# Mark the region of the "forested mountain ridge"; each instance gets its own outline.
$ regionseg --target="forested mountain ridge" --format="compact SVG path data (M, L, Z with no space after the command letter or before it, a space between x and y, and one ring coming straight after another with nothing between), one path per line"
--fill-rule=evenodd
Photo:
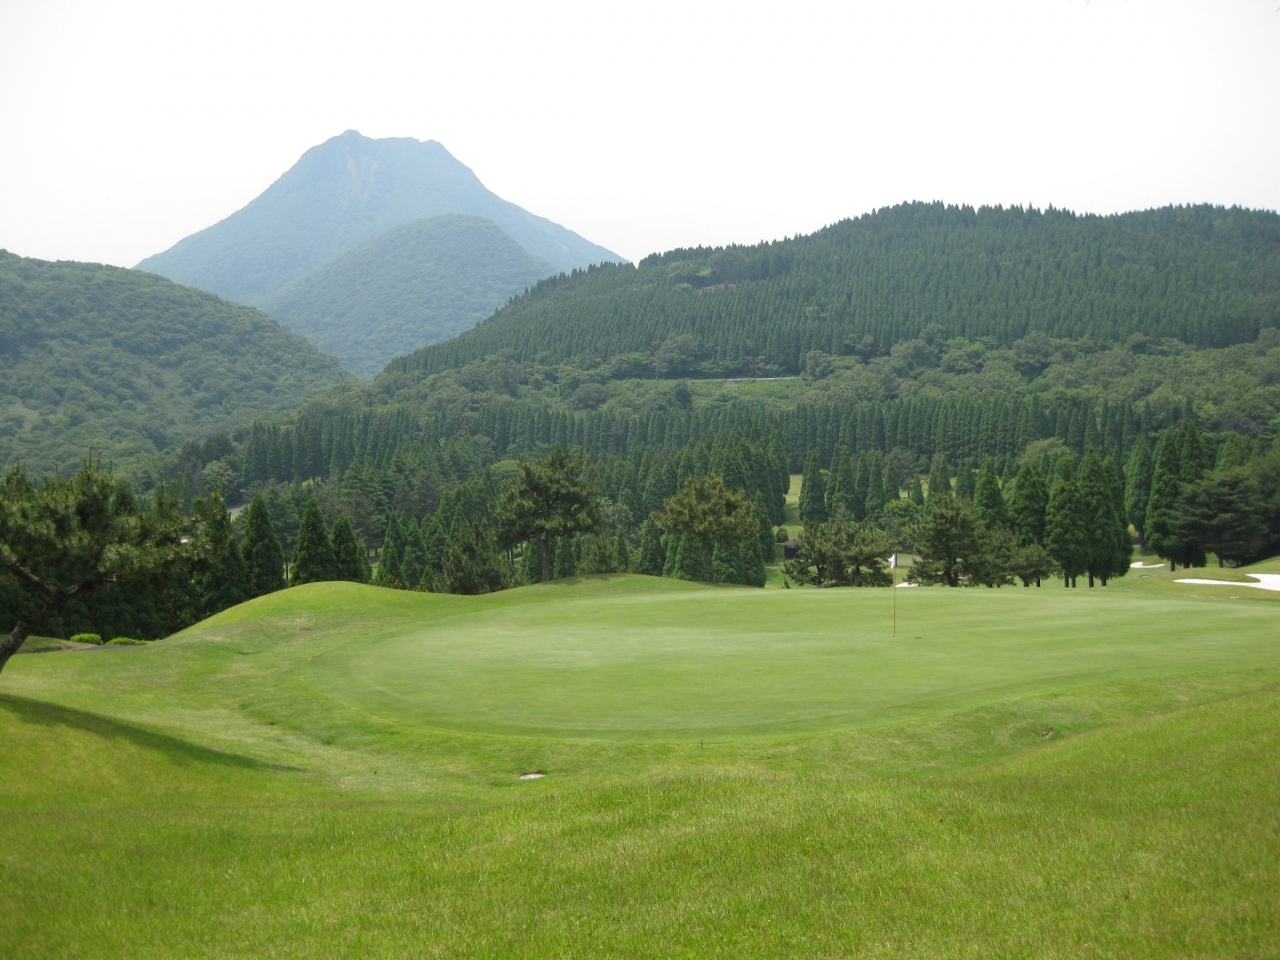
M308 150L290 170L241 210L138 264L139 268L255 306L344 253L390 229L426 217L447 213L470 214L492 220L533 256L548 262L555 272L622 258L565 228L506 201L486 189L473 172L437 142L400 138L374 140L350 130Z
M497 354L519 361L555 362L583 356L616 363L620 376L734 376L798 374L808 353L877 357L931 329L938 338L986 338L1003 347L1032 333L1115 344L1132 338L1173 339L1200 348L1250 342L1265 327L1280 326L1280 216L1271 212L1206 206L1166 208L1104 217L1049 209L978 208L912 202L838 223L812 235L756 245L676 250L647 257L638 265L606 265L547 280L466 334L392 362L388 372L439 372Z
M0 465L22 460L34 473L75 466L91 449L106 461L121 461L156 452L181 441L227 431L253 418L287 413L349 377L336 362L261 312L144 272L96 264L40 261L0 251L0 450Z
M531 255L490 220L469 215L443 214L396 227L355 248L272 297L264 306L269 314L338 359L355 374L370 380L391 358L461 333L554 270L548 263Z

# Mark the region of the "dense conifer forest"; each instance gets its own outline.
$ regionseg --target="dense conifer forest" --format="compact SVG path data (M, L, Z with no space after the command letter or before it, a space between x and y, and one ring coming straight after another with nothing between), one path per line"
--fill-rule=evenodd
M0 465L22 460L36 475L58 467L72 471L91 448L106 461L124 462L196 438L223 433L257 417L285 414L347 378L336 362L259 311L141 272L94 264L29 260L0 250L0 448Z
M645 258L639 265L606 265L547 280L463 336L392 362L390 372L436 372L496 355L519 361L555 361L588 356L614 364L618 376L734 376L798 374L808 353L877 356L935 326L942 338L986 339L1004 347L1031 334L1101 343L1170 338L1195 347L1218 347L1255 340L1260 329L1280 325L1280 217L1273 213L1204 206L1169 208L1104 217L1054 210L975 208L911 203L846 220L808 236L751 246L675 250Z

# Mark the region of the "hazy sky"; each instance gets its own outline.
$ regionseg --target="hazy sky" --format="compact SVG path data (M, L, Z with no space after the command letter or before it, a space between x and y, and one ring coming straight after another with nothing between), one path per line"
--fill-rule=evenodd
M494 192L631 258L671 246L778 238L907 199L1057 206L1100 213L1189 201L1280 208L1280 0L883 0L874 3L520 2L236 2L0 0L0 247L31 256L132 264L244 206L315 144L352 127L369 136L438 139Z

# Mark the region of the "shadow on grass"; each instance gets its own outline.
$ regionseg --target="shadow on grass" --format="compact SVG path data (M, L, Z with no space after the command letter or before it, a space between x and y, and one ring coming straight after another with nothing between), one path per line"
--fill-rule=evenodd
M124 741L133 745L158 752L179 764L208 764L271 772L297 772L299 768L267 763L248 757L195 745L176 737L147 730L141 727L97 714L22 697L0 696L0 707L24 722L51 727L68 727L110 740Z

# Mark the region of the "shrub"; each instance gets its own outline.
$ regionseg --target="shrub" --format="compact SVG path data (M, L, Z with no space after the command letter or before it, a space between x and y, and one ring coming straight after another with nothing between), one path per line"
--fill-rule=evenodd
M77 643L99 645L103 644L102 637L95 633L80 633L70 637L70 642Z
M149 641L125 637L116 637L109 641L106 645L146 645Z

